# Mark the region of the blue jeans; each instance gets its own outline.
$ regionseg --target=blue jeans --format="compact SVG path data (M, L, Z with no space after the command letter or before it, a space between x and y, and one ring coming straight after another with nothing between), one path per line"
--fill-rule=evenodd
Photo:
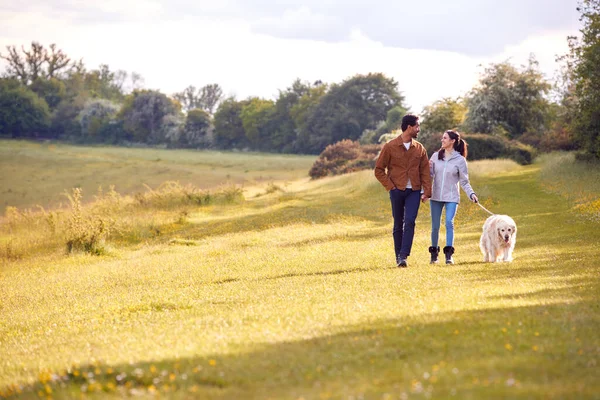
M442 202L430 200L431 218L432 223L431 242L433 247L437 247L439 239L439 232L441 219L442 209L445 205L446 211L445 219L446 233L446 246L453 246L454 236L454 220L458 207L458 203L452 202Z
M393 232L394 245L396 260L402 257L408 257L411 251L415 229L415 224L420 204L421 195L420 190L405 189L407 190L392 189L389 193L391 202L393 219L394 219Z

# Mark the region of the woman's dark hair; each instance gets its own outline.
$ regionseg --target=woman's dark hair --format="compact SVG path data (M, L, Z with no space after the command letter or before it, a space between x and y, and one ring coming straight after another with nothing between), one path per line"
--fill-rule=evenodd
M406 131L409 125L410 126L415 126L419 118L420 117L410 114L406 114L408 115L403 116L401 123L401 128L402 132Z
M451 140L455 140L453 147L453 149L466 158L468 153L468 148L467 150L468 145L465 140L461 139L459 133L455 131L451 130L447 130L446 132ZM442 147L438 152L438 160L444 160L445 155L445 151Z

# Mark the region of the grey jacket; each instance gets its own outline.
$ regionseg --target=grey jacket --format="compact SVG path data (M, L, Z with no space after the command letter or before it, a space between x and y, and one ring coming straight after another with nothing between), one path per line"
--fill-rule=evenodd
M465 158L457 152L455 150L450 157L446 156L443 161L438 159L438 152L435 152L430 159L430 173L433 178L432 196L430 200L445 202L451 202L460 203L460 195L458 186L459 182L467 195L470 199L474 192L469 181L467 163Z

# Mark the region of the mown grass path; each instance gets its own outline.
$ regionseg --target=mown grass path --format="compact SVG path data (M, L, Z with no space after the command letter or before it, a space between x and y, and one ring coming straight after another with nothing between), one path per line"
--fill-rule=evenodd
M478 239L486 214L473 204L461 203L457 223L455 266L428 265L429 205L422 205L409 269L394 267L391 234L391 215L387 195L370 171L289 186L286 190L251 198L243 204L197 209L189 215L189 222L157 240L121 247L108 256L58 256L5 263L0 274L0 393L58 397L144 395L160 394L170 398L377 398L489 399L494 398L600 398L600 323L599 226L575 215L564 198L544 192L538 182L538 166L515 168L495 175L473 174L472 183L485 205L494 212L512 215L518 225L518 241L513 264L484 264L478 248Z

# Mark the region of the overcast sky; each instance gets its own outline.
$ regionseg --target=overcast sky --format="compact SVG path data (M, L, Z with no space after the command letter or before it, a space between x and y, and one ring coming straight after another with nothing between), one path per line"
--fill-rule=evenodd
M89 70L107 63L112 70L121 69L140 73L144 78L146 87L171 94L191 85L200 86L217 82L228 95L236 95L240 100L252 95L275 100L278 90L288 88L296 78L311 82L338 83L356 74L382 72L395 79L413 112L420 112L422 107L442 98L462 96L477 83L479 75L488 63L508 60L518 66L526 63L530 53L535 54L542 70L550 80L556 67L555 57L568 51L566 36L579 34L580 25L576 0L371 0L367 1L339 0L257 0L251 1L217 0L108 0L99 1L68 0L0 0L0 53L6 54L6 45L28 45L34 40L46 45L55 43L73 59L82 58ZM0 71L6 66L1 60Z

